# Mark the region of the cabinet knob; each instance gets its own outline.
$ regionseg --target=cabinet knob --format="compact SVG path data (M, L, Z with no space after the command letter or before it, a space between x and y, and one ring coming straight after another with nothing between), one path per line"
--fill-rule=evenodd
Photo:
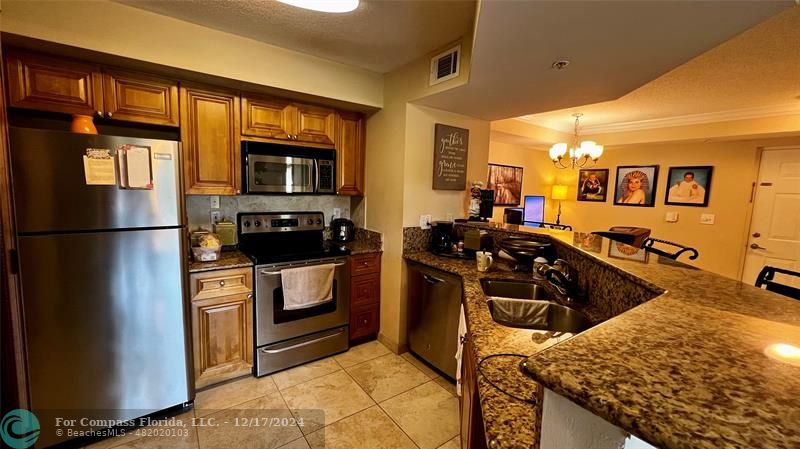
M253 294L251 293L247 295L247 299L251 299L253 298Z
M224 280L220 280L219 283L220 287L224 287L225 286L225 282Z
M103 112L99 110L98 111L97 109L96 114L98 117L103 117Z
M109 119L110 118L112 117L112 114L113 113L110 112L106 113L106 115Z
M364 319L363 322L364 325L367 325L368 324L368 320Z
M242 193L241 192L241 191L240 189L236 189L235 193L238 194Z

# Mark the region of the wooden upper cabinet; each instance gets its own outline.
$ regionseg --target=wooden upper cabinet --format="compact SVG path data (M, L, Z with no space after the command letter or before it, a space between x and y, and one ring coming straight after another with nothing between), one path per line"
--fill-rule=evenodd
M103 78L104 82L104 107L106 117L120 120L167 126L179 126L178 83L173 81L136 73L123 72L112 70L104 70Z
M250 98L242 96L242 133L243 135L267 138L289 139L289 135L292 134L293 112L290 102L286 100L266 98Z
M333 147L336 139L336 124L337 120L336 111L331 109L315 106L296 103L284 99L255 96L242 96L242 135L285 141L290 141L317 147Z
M338 133L336 140L337 162L337 193L341 195L363 196L364 192L365 152L365 123L362 115L349 113L340 113Z
M240 193L241 173L240 148L239 98L235 93L223 90L188 87L181 87L180 92L181 126L181 139L183 144L185 189L185 194L224 195L232 195Z
M305 142L329 145L334 145L336 129L336 112L331 109L299 104L296 104L294 139L300 142Z
M81 115L93 115L103 109L102 74L99 66L90 64L80 63L11 49L6 55L9 101L9 106Z

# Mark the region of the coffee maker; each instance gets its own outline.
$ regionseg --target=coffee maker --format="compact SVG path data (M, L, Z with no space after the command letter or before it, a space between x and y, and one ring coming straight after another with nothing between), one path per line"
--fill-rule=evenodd
M453 231L453 222L447 221L437 221L432 223L432 228L430 246L431 251L438 253L449 253L452 251Z

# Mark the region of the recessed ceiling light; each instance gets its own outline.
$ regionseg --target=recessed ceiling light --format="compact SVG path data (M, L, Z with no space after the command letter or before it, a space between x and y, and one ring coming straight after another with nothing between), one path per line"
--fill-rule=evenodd
M560 60L556 61L551 64L551 68L558 70L562 70L566 68L570 63L570 61L566 60Z
M343 13L355 10L359 5L359 0L278 0L279 2L297 7L316 11L332 13Z
M764 351L767 356L771 358L791 365L800 366L800 347L784 343L776 343L768 346Z

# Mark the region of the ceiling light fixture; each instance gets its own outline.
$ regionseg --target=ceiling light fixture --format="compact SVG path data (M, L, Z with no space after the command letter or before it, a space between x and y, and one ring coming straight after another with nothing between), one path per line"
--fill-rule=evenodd
M359 0L278 0L279 2L293 6L320 12L335 13L343 13L350 12L358 8L359 4Z
M579 118L584 114L580 113L576 113L572 115L575 117L573 142L571 146L566 143L557 143L552 146L549 151L549 155L555 166L562 169L571 168L573 169L586 167L590 159L593 163L587 167L594 166L603 153L603 146L597 144L593 141L583 141L579 143Z

